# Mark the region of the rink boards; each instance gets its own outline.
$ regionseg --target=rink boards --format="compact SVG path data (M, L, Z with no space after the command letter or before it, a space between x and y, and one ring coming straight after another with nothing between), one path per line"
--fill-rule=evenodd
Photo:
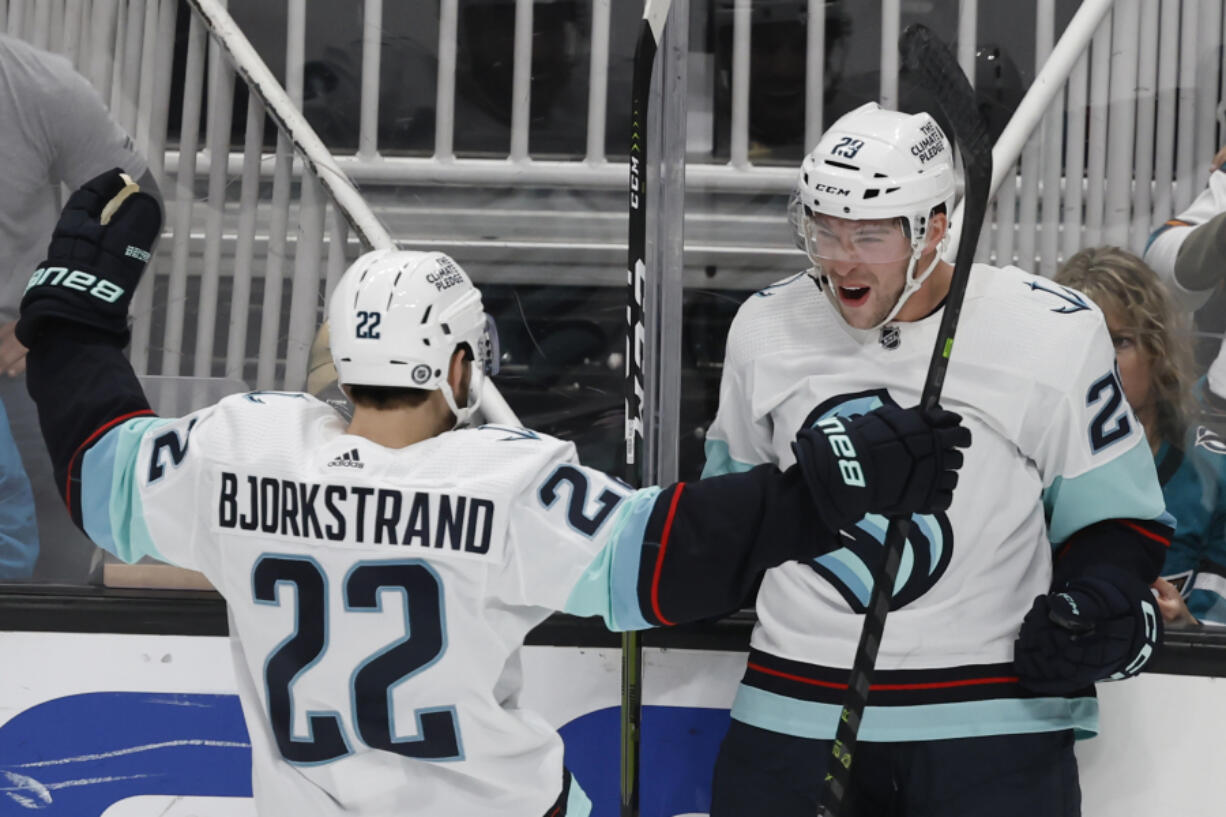
M0 632L0 814L92 817L253 817L247 737L236 695L228 643L223 637ZM1122 684L1102 684L1103 736L1079 745L1085 817L1166 812L1186 816L1218 814L1226 793L1217 758L1226 728L1226 680L1153 674ZM642 817L675 817L708 813L710 771L744 661L740 652L649 648L645 650L644 690ZM617 817L619 654L615 649L532 645L524 649L525 705L538 711L560 730L567 745L567 763L595 802L597 817Z

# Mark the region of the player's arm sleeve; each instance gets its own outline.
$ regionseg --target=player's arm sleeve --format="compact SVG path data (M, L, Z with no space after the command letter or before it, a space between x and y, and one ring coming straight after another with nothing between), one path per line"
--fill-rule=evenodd
M768 413L755 411L753 403L755 370L739 351L741 329L735 320L728 334L728 347L721 376L717 414L707 431L704 445L705 460L702 477L744 472L757 465L776 461L772 449L773 424Z
M600 616L612 630L628 630L683 623L736 610L763 571L789 560L813 557L834 547L818 519L802 477L796 467L783 472L770 465L690 483L631 491L602 472L565 462L547 473L517 505L511 526L516 544L512 554L516 601L583 616Z
M1199 558L1192 573L1191 586L1186 593L1188 608L1197 619L1221 625L1226 623L1226 469L1219 464L1213 472L1217 482L1213 497L1216 503L1212 512ZM1226 457L1216 455L1212 458L1215 464Z
M62 322L47 328L27 359L27 387L38 408L40 424L51 458L58 488L75 523L97 544L128 563L147 556L195 569L195 527L182 519L182 509L197 502L200 458L188 458L189 442L199 442L193 431L207 411L179 419L156 418L122 350L108 337L88 327Z
M52 170L56 177L71 189L76 189L107 168L120 167L141 184L142 191L161 198L145 157L137 149L131 137L112 117L105 103L90 83L67 63L57 61L47 66L54 74L56 93L49 95L45 103L50 113L45 126L55 150L52 160Z
M1115 366L1114 352L1101 315L1095 311L1092 332L1085 333L1080 359L1066 370L1070 373L1063 384L1055 378L1032 390L1023 436L1023 448L1037 464L1044 486L1043 498L1051 543L1058 548L1054 574L1054 585L1102 567L1123 571L1149 584L1158 576L1174 526L1174 519L1167 513L1152 456L1142 428L1125 399Z
M1194 311L1205 305L1214 289L1223 277L1222 271L1226 268L1226 172L1220 169L1212 172L1207 187L1186 210L1157 229L1149 238L1144 255L1145 260L1166 284L1183 307L1189 311Z

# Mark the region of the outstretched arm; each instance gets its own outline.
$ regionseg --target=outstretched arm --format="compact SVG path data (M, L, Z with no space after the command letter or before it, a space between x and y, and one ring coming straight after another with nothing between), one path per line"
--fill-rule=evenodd
M57 485L77 523L81 524L79 479L84 453L112 428L132 418L153 413L122 351L128 339L127 308L161 228L161 210L155 198L131 189L130 180L117 169L96 177L72 194L64 208L50 242L47 260L32 274L22 303L17 335L29 352L27 385L39 411L40 423L55 470ZM103 224L103 213L114 199L118 203Z
M962 456L957 449L970 443L970 433L953 413L886 406L852 421L800 431L796 442L797 464L782 472L770 465L673 486L639 490L622 500L597 553L571 592L563 610L580 615L601 615L612 629L622 630L676 624L720 615L740 607L763 571L787 562L811 559L842 546L840 531L868 513L929 513L949 508Z

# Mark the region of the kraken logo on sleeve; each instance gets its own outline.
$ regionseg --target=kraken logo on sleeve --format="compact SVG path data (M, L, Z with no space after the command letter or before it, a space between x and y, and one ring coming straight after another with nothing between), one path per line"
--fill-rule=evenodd
M889 519L877 514L868 514L852 528L841 531L843 547L811 560L809 566L836 588L855 612L866 613L872 589L872 576L880 561ZM891 604L892 611L901 608L924 595L940 580L949 565L954 545L952 528L945 512L934 514L914 514L904 547ZM806 419L804 427L811 428L833 415L851 420L885 404L898 405L883 388L837 396L822 403Z

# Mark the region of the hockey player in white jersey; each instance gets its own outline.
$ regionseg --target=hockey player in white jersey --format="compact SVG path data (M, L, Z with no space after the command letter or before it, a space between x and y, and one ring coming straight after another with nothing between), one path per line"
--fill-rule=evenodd
M1078 293L1020 270L973 266L941 403L962 416L974 435L954 502L946 512L913 516L859 736L845 817L1069 816L1080 813L1073 734L1090 735L1098 728L1093 682L1139 671L1160 637L1160 622L1149 587L1160 569L1171 528L1141 427L1124 399L1102 313ZM733 473L764 463L792 465L791 436L835 416L848 420L882 405L913 405L921 394L953 268L941 259L955 192L955 168L949 142L931 117L883 110L872 102L838 119L803 163L799 180L800 226L813 267L754 294L742 305L729 331L717 416L708 433L706 476ZM756 601L758 624L715 773L712 817L808 817L814 813L888 520L872 514L842 530L844 548L767 570Z
M892 409L797 435L798 466L782 472L771 465L720 480L636 490L577 462L573 445L521 428L453 429L469 420L498 351L478 292L456 262L439 253L380 251L361 256L339 281L328 310L337 375L357 406L349 426L332 408L303 393L258 392L234 396L183 418L155 418L120 350L127 339L126 309L161 223L156 201L137 192L103 226L100 214L125 185L117 172L97 178L70 197L52 240L47 262L32 275L17 332L29 348L29 383L72 517L97 542L126 561L149 555L202 571L227 599L239 693L251 737L254 792L260 814L464 817L585 817L591 804L564 768L561 739L541 717L520 707L520 648L527 633L555 610L602 617L615 629L639 628L706 617L737 607L764 569L791 559L808 559L834 548L838 530L869 512L936 512L949 504L968 433L953 413Z

